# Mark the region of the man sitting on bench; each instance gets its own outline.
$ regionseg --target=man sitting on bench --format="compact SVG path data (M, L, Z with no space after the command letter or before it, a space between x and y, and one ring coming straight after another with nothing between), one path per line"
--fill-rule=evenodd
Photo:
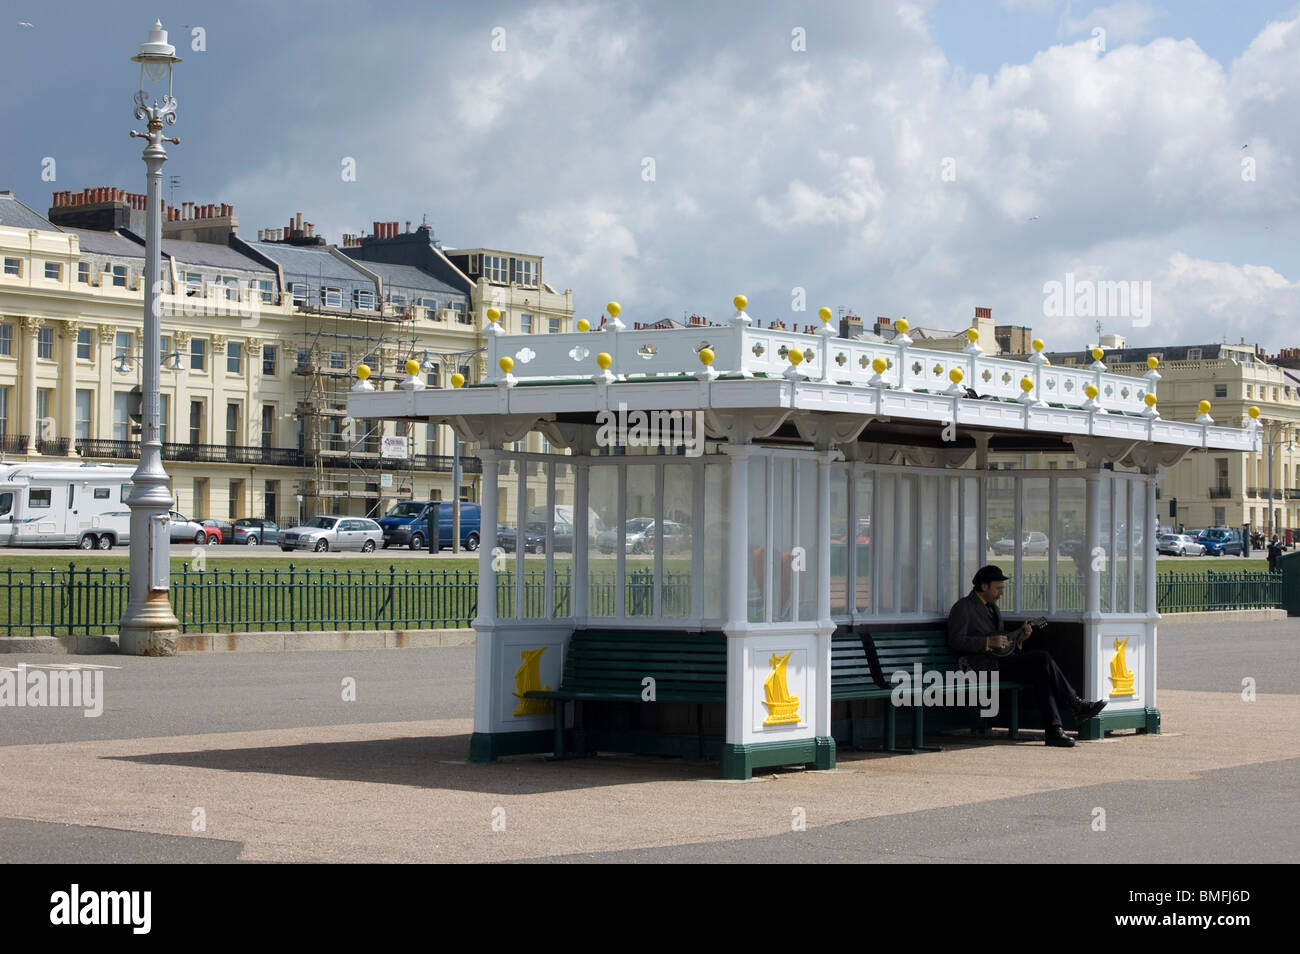
M1082 700L1074 691L1050 654L1043 650L1020 651L1024 641L1031 636L1033 630L1028 622L1010 634L1005 633L1002 617L996 604L1004 591L1006 578L998 566L986 565L976 572L971 593L957 601L951 609L947 625L949 646L956 651L968 653L969 667L978 671L994 671L1032 687L1038 692L1040 708L1046 725L1046 745L1072 747L1075 741L1064 733L1059 706L1065 706L1073 711L1081 724L1099 713L1107 702ZM991 651L1005 651L1015 639L1015 649L1010 655L994 656Z

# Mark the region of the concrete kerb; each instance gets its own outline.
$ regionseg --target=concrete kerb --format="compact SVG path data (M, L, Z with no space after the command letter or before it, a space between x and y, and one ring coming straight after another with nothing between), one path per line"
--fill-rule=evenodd
M442 629L275 632L184 634L178 638L178 652L287 652L459 647L475 645L476 634L472 628ZM112 654L118 652L117 635L96 636L24 637L0 637L0 654L24 653L37 654ZM1164 614L1159 622L1162 628L1181 624L1246 623L1286 619L1286 611L1281 609L1254 609L1246 610Z
M471 628L447 629L338 631L271 632L183 634L177 640L177 652L278 652L368 650L461 647L474 645L477 633ZM118 652L117 635L99 636L27 637L0 637L0 654L14 653L71 655L90 654L114 654Z

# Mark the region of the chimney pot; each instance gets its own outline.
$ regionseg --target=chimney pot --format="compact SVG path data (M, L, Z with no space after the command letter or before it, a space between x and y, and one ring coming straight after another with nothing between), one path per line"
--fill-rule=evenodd
M407 220L405 224L406 227L405 230L408 234L412 232L411 226L412 224L410 220Z

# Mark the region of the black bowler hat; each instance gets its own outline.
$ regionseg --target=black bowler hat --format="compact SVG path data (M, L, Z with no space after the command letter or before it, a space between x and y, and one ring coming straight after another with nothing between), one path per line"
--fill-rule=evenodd
M983 584L999 581L1004 581L1008 579L997 565L986 565L978 570L975 574L972 581L974 587L978 589Z

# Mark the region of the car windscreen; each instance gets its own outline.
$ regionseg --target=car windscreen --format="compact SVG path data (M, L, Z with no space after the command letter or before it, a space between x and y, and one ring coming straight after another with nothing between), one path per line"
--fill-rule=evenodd
M389 510L385 516L396 517L417 517L424 509L424 504L407 502L397 504Z
M310 521L305 526L309 528L322 529L332 529L338 521L334 518L317 516Z

